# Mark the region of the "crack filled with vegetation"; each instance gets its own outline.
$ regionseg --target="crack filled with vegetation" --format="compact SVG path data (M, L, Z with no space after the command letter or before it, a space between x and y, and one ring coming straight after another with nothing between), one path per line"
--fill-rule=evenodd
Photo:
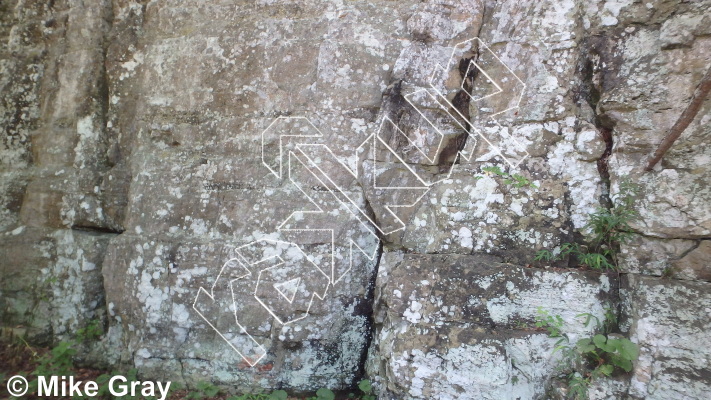
M640 187L628 180L623 180L620 184L619 193L613 198L615 206L610 208L599 207L596 212L589 216L589 220L584 229L588 230L593 235L589 245L583 245L569 242L561 244L560 248L552 251L546 249L537 251L534 261L543 262L562 260L568 257L574 257L579 265L602 271L619 271L619 257L620 245L629 240L634 233L630 223L640 216L635 208L635 200Z

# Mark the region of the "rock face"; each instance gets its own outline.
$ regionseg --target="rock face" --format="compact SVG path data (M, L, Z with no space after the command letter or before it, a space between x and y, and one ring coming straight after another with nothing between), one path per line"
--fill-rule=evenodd
M593 333L575 315L620 309L620 329L642 349L631 374L592 382L589 398L705 398L711 386L704 332L708 330L711 226L710 100L653 172L641 172L646 160L681 113L711 61L711 1L650 0L640 1L396 1L11 0L0 3L0 126L3 132L0 166L0 325L44 345L69 338L92 321L99 321L106 333L79 355L86 364L136 367L142 377L194 384L207 380L239 392L283 388L299 394L323 387L346 390L365 375L375 382L381 398L543 399L557 391L555 341L533 325L539 307L564 318L564 332L574 339ZM620 275L581 270L569 259L550 266L532 260L537 251L590 240L589 217L599 208L620 207L620 189L630 180L638 184L633 237L619 248Z
M557 339L551 338L544 332L533 332L539 306L565 319L564 332L573 340L590 335L594 327L587 327L574 319L578 314L589 313L602 320L617 288L606 274L572 272L560 273L505 264L490 256L419 255L385 252L381 260L377 282L375 324L380 327L374 339L369 361L370 375L382 378L383 387L382 398L447 398L480 399L529 398L541 397L560 357L551 356Z
M629 391L629 395L635 398L662 399L675 398L695 398L711 389L711 378L708 373L709 363L708 333L711 298L709 294L709 284L705 282L688 282L678 281L671 283L644 276L630 275L624 293L625 304L630 321L630 332L633 339L640 344L640 358L636 364Z

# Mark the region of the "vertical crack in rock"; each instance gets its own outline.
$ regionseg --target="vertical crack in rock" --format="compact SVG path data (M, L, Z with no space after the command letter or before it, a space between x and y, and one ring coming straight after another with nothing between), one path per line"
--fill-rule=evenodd
M355 386L365 375L366 371L366 366L368 355L370 349L376 332L375 327L375 293L376 283L383 252L383 240L381 240L376 253L376 260L373 272L367 287L363 305L363 307L369 307L368 319L367 317L368 330L365 345L361 351L360 359L358 363L358 368L354 376L354 381L351 383Z
M107 180L115 163L117 155L111 153L117 149L112 147L111 132L109 129L110 113L111 82L107 65L109 54L109 49L114 28L114 17L112 2L104 3L104 16L107 26L102 43L102 56L98 91L99 111L99 116L102 126L105 143L105 148L102 149L104 153L101 157L101 164L102 168L100 180ZM107 227L102 227L104 231L119 234L123 233L124 230L120 221L114 221L112 217L107 223ZM105 203L107 198L101 195L101 202ZM128 206L127 202L124 207ZM125 216L125 209L123 213Z
M479 49L477 48L472 56L461 58L459 63L458 70L462 80L462 89L457 92L452 101L452 104L465 120L460 123L465 127L465 131L454 139L444 148L439 156L439 162L440 166L446 166L447 172L450 169L449 162L459 163L457 154L465 148L468 137L471 133L470 116L470 112L471 94L474 86L474 82L478 76L479 69L475 68L469 68L471 63L479 60ZM451 115L458 115L456 112Z
M477 46L469 56L463 56L457 68L463 82L461 91L460 89L452 100L452 104L466 120L461 122L465 128L465 132L450 142L448 146L444 148L439 156L439 162L440 166L447 166L446 172L449 170L448 161L458 163L459 160L457 156L465 147L472 130L470 112L470 107L472 100L471 94L473 90L475 81L478 77L479 73L479 68L469 68L471 61L478 62L480 57L480 50ZM474 37L480 37L487 18L487 6L484 2L482 12L482 21L478 28ZM451 113L457 117L457 113Z
M611 155L614 143L613 142L613 129L603 126L596 122L595 124L599 131L606 146L604 151L600 158L597 161L597 168L602 180L603 186L603 190L601 194L600 201L603 207L610 209L613 205L610 195L610 181L609 164L608 160ZM599 120L596 114L596 120Z
M110 117L109 113L110 107L110 82L106 62L107 64L108 51L111 41L114 20L113 5L112 1L103 1L101 13L98 17L105 20L106 24L101 43L101 54L96 96L97 108L96 112L101 128L103 146L98 149L103 152L98 156L98 185L102 187L101 181L105 180L112 169L109 158L110 138L109 125ZM107 243L114 239L124 231L122 228L109 219L100 224L92 225L75 225L70 228L102 235L112 235ZM102 270L100 284L101 298L103 305L104 314L101 319L103 332L108 332L110 317L105 278ZM106 264L108 244L101 255L101 270ZM105 203L106 199L102 192L97 197L103 208L107 208Z
M387 117L399 126L407 111L411 107L402 93L403 80L401 79L391 84L383 91L382 102L382 115ZM406 144L406 140L399 135L390 132L391 136L389 140L392 147L397 149L400 148Z
M604 151L596 161L598 173L601 179L601 193L598 201L602 207L609 210L615 207L611 197L611 176L609 168L609 159L612 154L614 146L614 134L615 122L599 108L599 103L603 93L607 90L611 90L616 84L619 67L621 61L614 51L615 41L603 32L586 38L583 41L577 70L580 75L580 87L575 96L575 101L582 110L580 117L587 119L594 125L605 145ZM619 321L622 311L622 306L620 288L621 272L617 271L616 276L612 281L617 282L614 286L614 297L610 298L610 307L614 310ZM619 333L619 326L614 326L611 331Z
M104 33L104 37L102 43L101 55L100 76L98 81L97 96L99 111L99 116L107 143L107 147L102 158L102 166L105 168L109 167L108 153L108 138L107 125L109 121L110 95L110 82L106 64L108 57L108 49L111 42L111 34L113 27L113 22L114 18L112 6L109 4L104 11L106 14L104 17L107 23L107 29Z
M478 68L470 68L470 63L479 61L480 53L478 46L459 60L458 71L462 80L462 88L456 93L451 102L454 107L459 113L451 112L451 115L462 115L465 120L459 122L466 128L461 134L449 141L446 147L441 150L437 157L437 165L441 168L441 172L448 171L451 167L451 163L459 163L457 155L465 148L468 137L472 132L470 110L474 85L479 73ZM366 306L370 307L369 322L369 330L366 345L361 354L361 358L355 378L354 385L364 376L369 353L376 333L376 326L375 315L377 306L375 296L376 283L383 254L383 245L387 240L380 235L381 239L376 257L377 261L365 296ZM387 87L383 94L382 114L388 116L394 123L399 125L407 111L412 107L405 98L402 93L403 80L398 80ZM479 37L483 28L483 23L478 26L475 37ZM372 215L372 209L366 196L366 208ZM416 38L412 39L428 42L429 38ZM395 134L390 140L403 140ZM395 148L402 147L397 143L389 143ZM486 6L482 12L486 17ZM408 252L403 247L403 251Z
M582 107L586 105L589 109L589 117L596 128L605 144L605 150L597 161L597 169L602 181L602 191L599 201L604 208L611 209L613 205L610 195L610 174L608 161L614 146L613 134L614 130L614 122L597 108L601 95L605 88L614 84L612 76L616 75L615 60L612 60L612 49L605 35L596 35L585 39L581 48L581 56L578 67L581 79L580 89L576 94L576 103Z

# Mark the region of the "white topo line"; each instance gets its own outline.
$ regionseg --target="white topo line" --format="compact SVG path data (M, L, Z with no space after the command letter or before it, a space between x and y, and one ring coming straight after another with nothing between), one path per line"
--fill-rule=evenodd
M450 178L456 161L444 177L433 181L426 180L393 149L381 135L386 123L395 129L395 133L405 137L428 162L434 163L442 150L445 134L427 114L433 108L423 109L416 101L417 96L425 96L459 128L481 139L514 170L529 156L524 145L507 133L495 117L519 107L527 85L477 37L456 44L445 66L437 63L428 81L429 87L416 90L404 96L406 100L419 114L439 138L433 155L409 137L387 115L383 118L376 132L370 134L356 150L356 161L363 152L372 164L372 182L359 175L358 164L352 169L328 147L320 130L306 117L277 117L262 133L262 162L272 175L279 179L285 178L285 166L289 181L316 207L316 211L296 210L277 226L277 230L283 232L310 232L330 237L330 253L322 266L315 263L294 243L272 240L256 241L235 249L238 256L224 263L209 292L200 286L192 307L219 336L252 367L267 355L267 350L242 326L238 312L239 295L248 294L235 292L234 284L248 280L254 283L252 295L278 325L285 325L302 320L308 316L314 301L324 299L329 288L338 283L353 268L354 250L373 261L378 247L368 252L352 238L348 244L348 268L339 274L336 270L336 235L334 229L326 227L299 228L295 221L345 208L361 225L372 242L378 244L378 234L385 236L406 229L407 224L396 214L396 210L415 207L434 185ZM453 105L438 85L458 63L458 56L475 45L502 66L507 77L498 81L475 60L470 60L460 90L464 90L472 103L503 95L506 107L491 113L487 119L499 128L499 133L512 143L523 156L517 160L510 158ZM387 203L382 205L394 221L393 226L385 226L383 221L377 220L326 171L319 164L319 159L309 155L314 151L329 156L353 179L379 192L391 194L391 198L413 196L405 203ZM264 282L264 274L280 272L286 265L286 261L278 255L258 260L249 260L241 250L266 243L275 246L295 246L301 253L311 276L291 276L280 282ZM403 186L378 184L376 148L383 149L396 160L395 164L412 177L412 181ZM227 278L236 330L228 331L216 327L220 315L204 315L202 311L217 303L217 296L225 296L226 287L221 286ZM292 167L305 169L332 197L327 209L310 195L291 173ZM477 99L464 89L464 80L475 67L497 90ZM270 304L270 298L261 298L260 289L271 290L291 307L299 306L307 308L300 316L288 319ZM268 155L267 137L282 124L302 124L300 132L279 133L276 166ZM238 348L231 339L237 334L244 334L252 345L253 355L246 355L246 349ZM459 157L469 162L473 156L467 149L474 146L469 145L456 153L455 162ZM515 83L514 89L507 92L504 84L510 77ZM306 283L314 285L320 289L307 292ZM506 96L516 99L513 107ZM287 146L292 139L295 143L290 150ZM294 304L297 298L302 300L298 305Z

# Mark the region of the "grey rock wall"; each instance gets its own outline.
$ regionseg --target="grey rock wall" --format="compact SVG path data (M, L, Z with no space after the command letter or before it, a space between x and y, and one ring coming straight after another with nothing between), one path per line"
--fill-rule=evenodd
M552 339L532 326L539 306L563 317L570 337L591 334L574 317L585 311L601 317L606 306L620 310L621 330L642 349L631 375L593 383L589 398L703 399L711 389L708 347L711 217L710 99L654 171L643 173L642 166L683 110L711 61L711 2L670 0L560 1L251 1L8 0L0 3L0 271L0 325L44 345L65 339L94 319L106 328L104 337L79 355L86 364L137 367L142 377L195 384L205 379L240 392L284 388L294 392L347 388L365 375L376 383L381 398L535 399L550 396L557 384ZM596 208L613 206L625 178L640 184L634 237L620 248L621 273L600 274L564 261L551 266L531 262L536 251L591 238L585 227ZM481 169L493 166L519 173L535 185L518 188ZM437 88L453 107L407 95L426 89L434 72ZM460 67L473 58L502 89ZM358 148L375 133L372 155ZM437 68L453 55L454 63L439 76ZM396 184L413 188L388 191L378 185ZM413 174L434 185L422 191ZM282 138L293 131L310 138Z
M555 374L558 357L551 357L557 340L535 330L534 323L540 307L573 322L578 314L589 313L603 320L606 306L614 298L617 288L609 276L595 273L554 272L505 264L490 256L417 255L386 252L381 259L376 290L376 308L375 322L378 327L369 360L370 375L380 377L384 398L460 398L464 399L539 398L545 392L549 377ZM574 340L590 335L595 327L586 327L579 323L569 323L563 327L564 333Z

